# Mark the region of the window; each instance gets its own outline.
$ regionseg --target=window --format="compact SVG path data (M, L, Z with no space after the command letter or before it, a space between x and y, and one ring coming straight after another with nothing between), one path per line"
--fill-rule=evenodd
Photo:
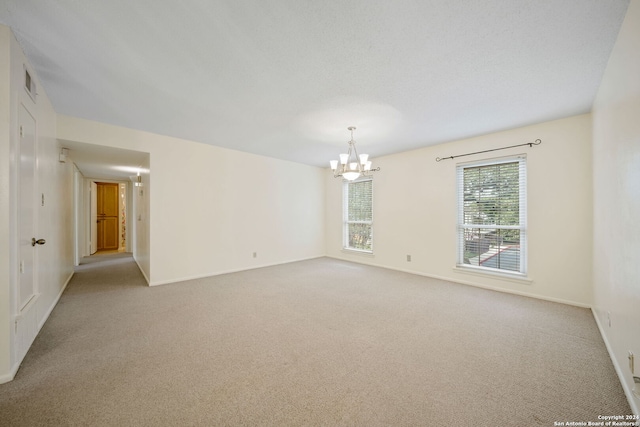
M471 164L457 165L458 205L458 266L526 274L526 158L522 156Z
M343 185L343 247L347 249L372 253L372 179L364 179L356 181L345 181Z

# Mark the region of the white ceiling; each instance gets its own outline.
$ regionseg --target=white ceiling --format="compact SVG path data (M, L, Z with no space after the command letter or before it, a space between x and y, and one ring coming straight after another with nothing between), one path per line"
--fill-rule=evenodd
M12 27L58 113L324 167L346 147L348 125L355 125L359 151L377 156L588 112L591 106L628 4L629 0L339 0L189 0L85 0L81 1L1 0L0 22Z

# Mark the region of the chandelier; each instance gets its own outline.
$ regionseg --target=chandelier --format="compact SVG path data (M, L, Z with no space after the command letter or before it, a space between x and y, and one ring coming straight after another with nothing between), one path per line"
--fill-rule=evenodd
M381 168L372 169L372 162L368 160L368 154L362 154L358 155L353 137L353 132L357 127L351 126L347 128L351 133L351 138L348 142L349 145L348 152L339 155L340 160L330 160L330 166L335 178L342 177L348 181L352 181L362 176L371 176L371 172L377 171Z

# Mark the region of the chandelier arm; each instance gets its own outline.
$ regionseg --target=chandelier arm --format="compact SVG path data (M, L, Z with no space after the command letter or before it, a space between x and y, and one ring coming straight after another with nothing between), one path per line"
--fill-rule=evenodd
M355 146L355 140L354 142L352 138L350 142L350 147L353 147L353 152L354 150L356 164L358 165L358 171L361 175L363 172L363 167L360 163L359 155ZM351 154L351 149L349 153Z
M373 175L368 172L375 172L380 171L380 167L376 167L378 168L368 170L368 171L363 171L362 176L368 177Z
M348 171L349 170L349 166L351 162L352 150L354 148L352 144L350 142L348 152L347 161L343 166L343 173Z

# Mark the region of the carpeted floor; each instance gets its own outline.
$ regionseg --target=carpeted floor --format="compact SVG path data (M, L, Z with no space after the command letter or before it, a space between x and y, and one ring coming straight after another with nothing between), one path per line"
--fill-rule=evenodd
M0 386L0 424L4 426L255 426L552 426L556 423L598 421L598 415L630 414L630 410L590 311L580 308L480 289L398 272L324 258L149 288L128 253L93 257L81 265L25 359L14 381Z

